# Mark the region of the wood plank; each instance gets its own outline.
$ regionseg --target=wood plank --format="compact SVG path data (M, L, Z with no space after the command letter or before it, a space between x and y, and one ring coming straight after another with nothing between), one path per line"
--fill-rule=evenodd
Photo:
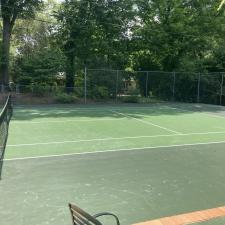
M225 217L225 206L221 207L205 210L188 213L178 215L169 217L166 217L154 220L138 223L132 225L186 225L199 222L207 221L213 219L215 219L221 217Z

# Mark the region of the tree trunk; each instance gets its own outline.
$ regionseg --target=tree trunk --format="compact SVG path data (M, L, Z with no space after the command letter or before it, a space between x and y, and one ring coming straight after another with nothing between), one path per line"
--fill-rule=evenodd
M9 84L9 60L10 44L11 30L10 19L3 18L3 34L2 49L2 53L0 69L0 82L4 85L8 86Z
M74 78L75 74L74 65L74 55L72 54L67 54L67 58L66 73L66 84L67 92L69 93L73 92L74 88L74 80L75 82Z

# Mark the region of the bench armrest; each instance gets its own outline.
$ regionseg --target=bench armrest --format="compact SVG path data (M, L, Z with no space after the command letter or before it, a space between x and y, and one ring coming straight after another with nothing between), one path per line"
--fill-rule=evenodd
M95 218L97 218L103 216L113 216L115 218L117 225L121 225L120 224L119 220L117 216L111 213L107 212L101 212L103 213L99 213L92 216Z

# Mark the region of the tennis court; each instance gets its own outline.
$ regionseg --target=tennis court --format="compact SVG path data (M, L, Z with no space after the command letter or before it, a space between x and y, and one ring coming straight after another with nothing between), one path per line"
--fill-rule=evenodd
M11 122L8 142L0 187L1 198L0 205L0 218L2 225L51 225L71 225L67 202L73 202L92 214L103 211L110 211L118 215L123 225L132 224L178 214L223 206L225 205L225 107L187 104L161 104L143 105L99 106L55 106L15 107L13 118ZM217 219L217 225L222 220Z

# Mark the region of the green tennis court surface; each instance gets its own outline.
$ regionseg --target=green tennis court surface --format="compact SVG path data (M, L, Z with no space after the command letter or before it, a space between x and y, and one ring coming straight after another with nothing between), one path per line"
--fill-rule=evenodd
M118 215L122 224L126 225L162 217L211 208L225 205L225 107L184 104L178 105L157 104L149 106L109 106L87 107L60 106L44 107L16 107L10 126L10 133L3 171L3 179L0 184L1 199L0 204L0 216L2 225L43 225L52 224L56 225L71 224L67 202L73 202L93 214L100 211L111 211Z

